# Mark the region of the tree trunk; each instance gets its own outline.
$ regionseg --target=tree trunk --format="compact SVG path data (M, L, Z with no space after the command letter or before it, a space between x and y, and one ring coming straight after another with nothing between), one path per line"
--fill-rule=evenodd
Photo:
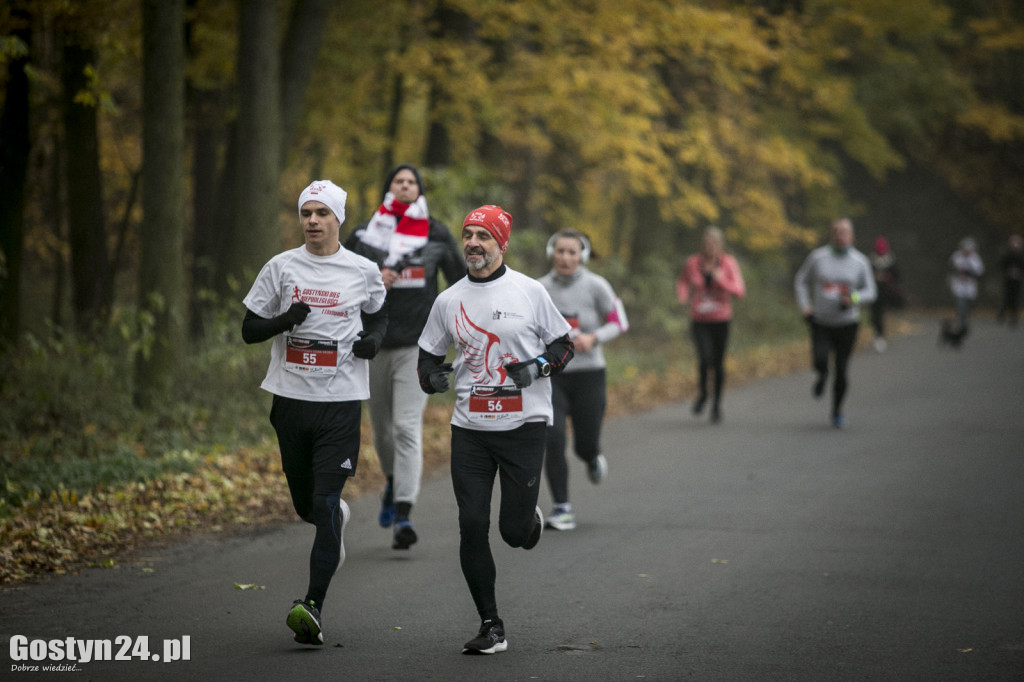
M395 148L396 148L402 109L404 102L404 76L399 72L393 77L392 86L392 95L385 138L385 145L382 155L382 164L381 177L385 177L396 164L395 159Z
M29 82L26 70L28 55L11 60L8 64L3 110L0 116L0 216L0 348L15 342L20 330L20 278L24 229L23 220L25 191L30 152L29 129ZM12 34L28 48L31 38L30 17L23 11L14 11L11 16L22 23Z
M185 161L184 105L185 61L183 0L143 0L143 83L144 105L143 148L143 213L139 311L153 315L152 343L144 343L136 364L135 404L144 410L164 400L174 378L181 370L186 340L185 318L184 236L185 232L184 193Z
M642 196L634 195L632 200L633 208L633 225L629 226L625 225L619 226L623 231L629 233L630 252L629 257L629 266L634 271L642 271L645 259L652 254L661 254L670 255L669 246L665 238L666 227L661 215L657 197L648 195Z
M443 83L435 76L430 85L428 105L428 132L424 154L424 166L429 167L445 167L452 163L452 146L447 113L447 109L452 96ZM429 22L431 39L438 41L476 42L473 22L465 12L442 3L438 3ZM450 70L449 58L445 57L443 52L439 51L434 54L436 73L446 72Z
M430 121L425 152L425 166L431 168L438 168L448 166L451 162L451 141L448 128L443 116L439 112L444 110L447 95L439 87L435 86L430 89L429 102L429 115Z
M217 287L216 269L219 243L217 226L218 212L215 208L223 198L218 191L218 149L223 133L218 124L217 101L218 93L189 88L187 95L192 116L191 122L192 158L191 170L192 182L193 230L191 244L192 259L190 299L190 331L194 338L202 337L205 329L209 301L205 294Z
M323 38L332 4L330 0L297 0L293 6L286 35L281 45L281 141L280 162L282 170L287 163L288 152L295 139L295 135L304 107L305 98Z
M278 44L275 3L264 0L248 0L239 3L241 16L238 55L239 117L228 126L227 147L217 195L216 224L229 226L229 237L211 240L208 263L216 263L217 278L211 283L221 296L233 296L280 247L278 183L300 120L331 6L330 0L297 0L293 7L287 32L279 53L266 47Z
M97 106L95 102L76 101L80 93L87 91L90 85L87 71L95 64L95 52L90 46L82 44L82 37L72 32L63 48L63 114L67 168L66 178L72 281L72 301L75 325L80 330L89 331L104 323L111 306L112 287L106 239L107 231L104 214L102 176L100 170Z
M204 88L191 82L186 82L186 98L187 134L191 142L192 234L186 250L191 253L191 285L189 289L189 331L193 339L202 338L213 304L207 293L216 290L219 283L215 275L221 256L219 248L223 241L217 228L221 216L217 208L224 199L218 185L221 178L220 150L227 127L224 111L229 108L224 88ZM198 20L194 19L185 25L186 45L186 60L195 58L195 30ZM198 0L186 0L186 11L189 16L197 17Z
M279 217L278 188L281 129L280 104L279 56L277 51L276 4L273 0L242 0L239 47L237 63L240 96L239 113L234 139L237 151L234 173L234 196L224 274L239 284L250 281L266 261L281 248Z

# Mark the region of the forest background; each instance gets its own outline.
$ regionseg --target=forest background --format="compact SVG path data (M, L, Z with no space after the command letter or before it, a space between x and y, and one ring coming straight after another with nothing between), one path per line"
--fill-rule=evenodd
M989 268L982 301L998 295L998 250L1024 221L1024 7L1013 0L595 0L565 3L545 0L9 0L0 7L0 311L0 583L103 559L138 535L288 518L265 396L259 389L269 349L240 343L241 299L259 268L276 252L301 244L294 201L311 179L331 178L350 193L343 234L368 217L380 201L383 177L396 162L412 162L422 170L431 213L457 231L466 212L481 203L499 203L515 217L508 262L534 277L546 271L543 243L559 227L574 226L592 237L596 257L591 267L609 279L629 310L632 331L610 347L610 381L623 410L658 395L679 397L692 368L685 312L674 299L673 279L707 224L722 226L751 291L737 309L733 343L741 370L753 375L803 354L801 325L792 300L792 273L835 216L852 216L861 250L885 234L898 256L908 301L917 306L946 306L945 263L962 236L976 237ZM443 454L445 403L431 402L428 450ZM364 485L374 487L372 447L364 440Z

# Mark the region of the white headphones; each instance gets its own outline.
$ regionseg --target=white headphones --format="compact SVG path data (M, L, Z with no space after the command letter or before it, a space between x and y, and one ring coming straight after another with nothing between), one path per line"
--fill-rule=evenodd
M581 245L581 255L580 260L581 264L586 264L589 260L591 253L591 245L589 240L583 233L571 228L564 228L553 234L549 239L546 246L546 256L550 260L554 257L555 244L559 238L572 238L578 240Z

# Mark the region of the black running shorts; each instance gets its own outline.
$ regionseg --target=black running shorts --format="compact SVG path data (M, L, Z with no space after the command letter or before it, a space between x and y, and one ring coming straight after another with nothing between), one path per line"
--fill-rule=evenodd
M341 473L349 477L356 472L360 444L361 401L327 402L312 402L287 398L274 395L270 420L277 434L284 474L303 475L322 473Z

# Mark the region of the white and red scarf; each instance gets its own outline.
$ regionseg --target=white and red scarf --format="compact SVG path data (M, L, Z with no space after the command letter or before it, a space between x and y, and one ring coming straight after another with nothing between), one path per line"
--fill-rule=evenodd
M384 201L368 223L361 237L361 241L388 254L384 262L385 267L394 266L407 256L424 246L428 242L429 228L429 216L425 196L421 195L411 204L405 204L395 200L393 193L389 192L385 195Z

